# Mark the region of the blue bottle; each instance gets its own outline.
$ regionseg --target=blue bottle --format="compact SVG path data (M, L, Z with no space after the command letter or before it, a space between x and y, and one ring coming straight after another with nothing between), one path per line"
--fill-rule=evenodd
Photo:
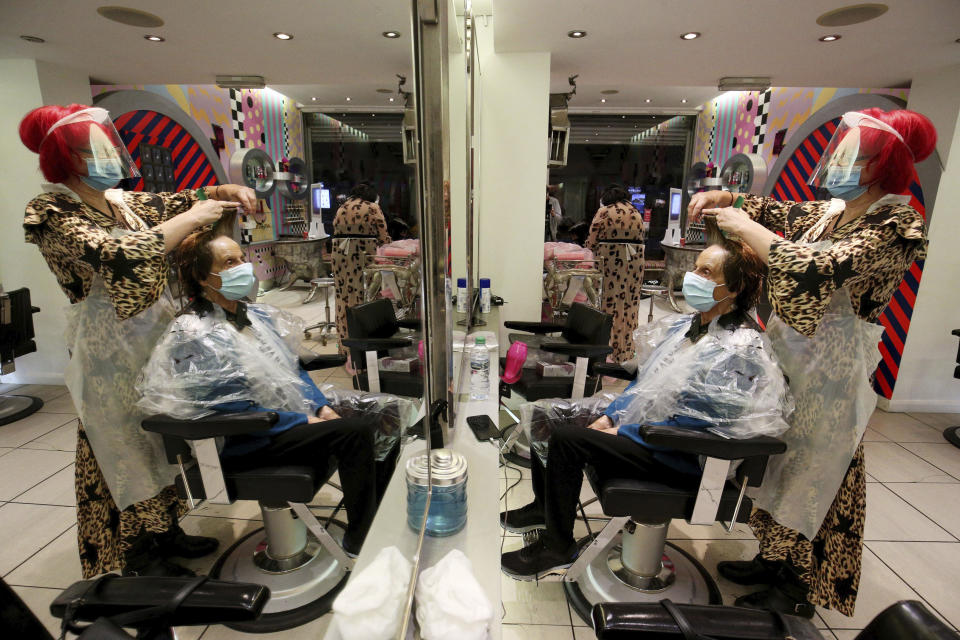
M432 451L429 456L432 479L431 501L425 531L427 535L438 537L453 535L461 530L466 525L467 511L466 482L467 478L467 462L463 455L449 449L441 448ZM424 454L410 459L407 463L406 472L408 490L407 499L407 516L408 524L414 531L419 531L423 518L427 495L430 490L427 471L428 454Z

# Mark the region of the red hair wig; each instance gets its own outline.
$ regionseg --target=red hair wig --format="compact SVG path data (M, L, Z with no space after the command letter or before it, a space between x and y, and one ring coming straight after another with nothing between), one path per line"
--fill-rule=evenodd
M61 183L77 173L76 167L79 156L74 150L89 139L89 128L93 123L86 121L59 127L47 135L49 128L59 120L73 113L90 107L86 105L72 104L64 106L52 105L39 107L31 111L24 117L19 126L19 135L24 145L33 152L39 154L39 164L42 172L47 181L53 183Z
M902 142L883 130L869 127L861 127L861 147L869 150L872 156L867 165L874 181L887 193L902 194L908 189L914 174L914 164L927 158L934 150L937 136L935 128L929 119L921 114L910 110L896 110L885 112L877 107L860 111L886 124L898 132L903 139Z

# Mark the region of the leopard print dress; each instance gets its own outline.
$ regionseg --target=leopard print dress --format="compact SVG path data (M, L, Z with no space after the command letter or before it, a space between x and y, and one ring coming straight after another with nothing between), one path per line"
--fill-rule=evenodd
M119 207L126 233L118 239L112 232L121 225L115 217L86 205L69 192L52 192L38 196L27 205L24 221L26 242L37 245L54 276L72 304L86 300L95 288L104 287L119 321L134 318L156 304L167 287L167 264L162 233L152 228L189 208L197 201L194 193L158 194L127 192L118 195L134 216ZM75 472L75 487L77 498L78 541L83 577L87 578L106 572L122 569L125 553L143 533L161 533L168 530L187 509L172 486L167 486L154 496L120 509L112 495L83 425L79 420ZM132 389L132 380L118 380L108 393L120 393L120 389ZM133 403L136 398L125 393L119 401ZM98 338L105 342L112 339L108 334Z
M640 299L644 265L644 254L642 246L611 245L602 241L631 240L643 241L644 231L642 214L627 202L618 202L600 208L592 221L586 245L596 255L603 258L602 311L613 317L610 345L614 349L610 359L619 363L633 358L635 350L632 335L638 324Z
M377 204L354 197L347 200L338 210L333 223L332 256L332 264L336 290L336 326L340 343L339 352L345 356L349 351L343 347L342 340L348 337L347 322L347 308L360 304L364 301L363 270L370 256L375 255L377 247L390 242L383 213ZM345 236L365 236L363 237L343 237Z
M855 315L866 322L875 323L913 262L924 257L927 243L923 216L894 196L887 196L856 219L825 234L828 224L839 215L829 201L799 203L747 195L742 208L751 218L784 237L773 242L770 248L768 282L770 304L781 321L808 338L816 333L834 292L846 289ZM748 523L759 540L761 556L772 561L788 561L800 571L810 590L809 602L853 616L860 581L866 498L863 446L858 444L841 485L813 539L777 522L769 512L757 508ZM815 428L829 428L843 419L839 414L820 424L831 409L797 397L797 407L789 422L808 429L811 415L822 416ZM808 244L817 240L831 240L830 248L823 251Z

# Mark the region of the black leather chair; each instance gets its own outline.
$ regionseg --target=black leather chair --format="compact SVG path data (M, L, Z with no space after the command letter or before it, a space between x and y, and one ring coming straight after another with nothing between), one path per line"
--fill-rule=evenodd
M346 309L349 338L341 339L342 344L350 349L352 364L356 371L354 378L354 388L359 390L381 392L408 397L423 397L423 377L418 373L380 372L377 363L379 357L388 355L388 350L416 346L411 335L403 336L400 329L417 330L421 327L419 319L398 320L392 302L387 299L381 298Z
M243 583L263 584L271 589L272 597L256 621L224 621L227 625L242 631L265 632L282 630L301 625L329 611L333 600L346 581L354 563L306 505L334 472L332 465L328 476L317 475L312 467L284 465L233 471L221 464L215 438L255 433L270 429L278 420L277 414L270 412L217 413L197 419L185 420L159 415L144 419L143 429L162 435L169 462L181 468L176 484L181 495L192 504L201 497L214 504L229 504L236 500L256 500L260 505L264 526L238 540L222 554L210 571L212 577ZM343 365L346 358L336 355L317 357L301 364L307 371ZM333 521L341 535L343 526Z
M593 541L587 539L579 557L567 571L563 580L568 599L581 617L589 623L592 607L601 602L655 602L665 598L684 603L721 604L719 588L707 571L697 560L666 540L670 520L681 517L692 524L712 524L717 521L743 522L749 518L753 502L744 494L747 486L761 486L769 456L783 453L787 447L780 440L763 436L746 439L728 439L708 432L665 426L644 426L640 434L649 445L706 457L702 477L683 484L666 484L653 479L619 478L605 474L603 469L587 465L586 472L605 514L612 518ZM740 460L734 480L727 480L731 462Z
M8 375L15 370L14 359L37 351L32 315L41 310L31 305L29 288L22 288L9 292L4 292L0 286L0 375ZM43 406L43 401L38 397L18 395L0 395L0 425L11 423L33 414Z
M960 426L953 426L944 430L943 435L945 439L956 447L960 447ZM960 349L958 349L957 359L956 357L957 365L954 371L954 378L960 379ZM956 329L952 331L952 335L960 337L960 329Z
M782 616L766 611L727 606L709 606L674 604L674 608L699 638L722 640L758 640L789 637L799 640L824 640L811 621L791 616ZM598 640L682 640L690 636L685 635L672 612L660 603L623 604L619 603L602 603L595 606L592 613L593 626ZM881 612L856 636L856 640L960 640L960 636L941 621L921 603L916 601L899 601Z
M501 407L514 419L515 424L504 429L505 450L510 450L505 455L511 462L526 467L530 467L530 445L526 437L519 428L519 418L503 404L503 398L510 398L515 391L529 402L547 398L579 398L595 393L601 388L599 376L593 371L613 349L608 345L612 328L612 316L580 303L573 303L564 324L539 322L505 321L504 326L508 329L524 333L510 333L508 337L511 343L519 341L548 352L563 355L576 364L574 378L539 376L534 368L522 368L520 379L513 383L500 382L499 389ZM506 364L506 357L500 357L501 372ZM557 338L550 334L561 334Z
M270 590L262 585L227 582L200 578L178 577L124 577L108 574L99 579L76 582L58 595L50 605L52 615L65 621L67 629L84 639L99 640L131 638L123 629L133 629L138 638L152 640L174 640L173 627L196 626L225 623L240 624L255 621L270 599Z

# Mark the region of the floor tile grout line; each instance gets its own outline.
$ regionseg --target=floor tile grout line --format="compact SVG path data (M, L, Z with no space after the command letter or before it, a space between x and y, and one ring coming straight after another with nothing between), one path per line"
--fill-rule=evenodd
M4 578L8 576L35 557L36 556L62 536L73 528L79 525L74 521L68 528L60 532L40 548L14 567L4 574L3 575Z
M71 462L59 469L54 473L21 492L17 494L7 502L17 502L16 498L26 493L35 488L44 482L45 482L75 463L75 461L71 461ZM65 506L63 505L48 505L51 506Z
M908 449L904 444L941 444L939 443L904 443L896 442L896 444L903 448L907 452L917 457L940 471L944 474L955 479L955 480L960 481L960 477L941 468L934 463L928 460L922 456ZM944 445L952 446L950 443L944 442Z
M960 542L960 538L944 527L931 516L925 513L914 505L905 497L899 494L895 489L886 486L886 483L881 483L887 490L891 492L911 507L929 520L957 542ZM922 482L917 484L923 484Z
M951 626L955 626L942 613L925 598L918 591L911 583L902 576L892 567L875 551L865 543L870 552L900 580L910 588L915 593L916 593L921 602L928 606ZM957 544L955 543L945 542L941 544Z
M24 447L26 445L34 442L39 439L44 437L61 428L66 425L72 421L77 421L80 419L74 414L69 414L74 416L73 418L62 423L53 428L49 431L42 434L27 442L17 446L15 448L19 449ZM68 415L66 414L46 414L49 415Z

